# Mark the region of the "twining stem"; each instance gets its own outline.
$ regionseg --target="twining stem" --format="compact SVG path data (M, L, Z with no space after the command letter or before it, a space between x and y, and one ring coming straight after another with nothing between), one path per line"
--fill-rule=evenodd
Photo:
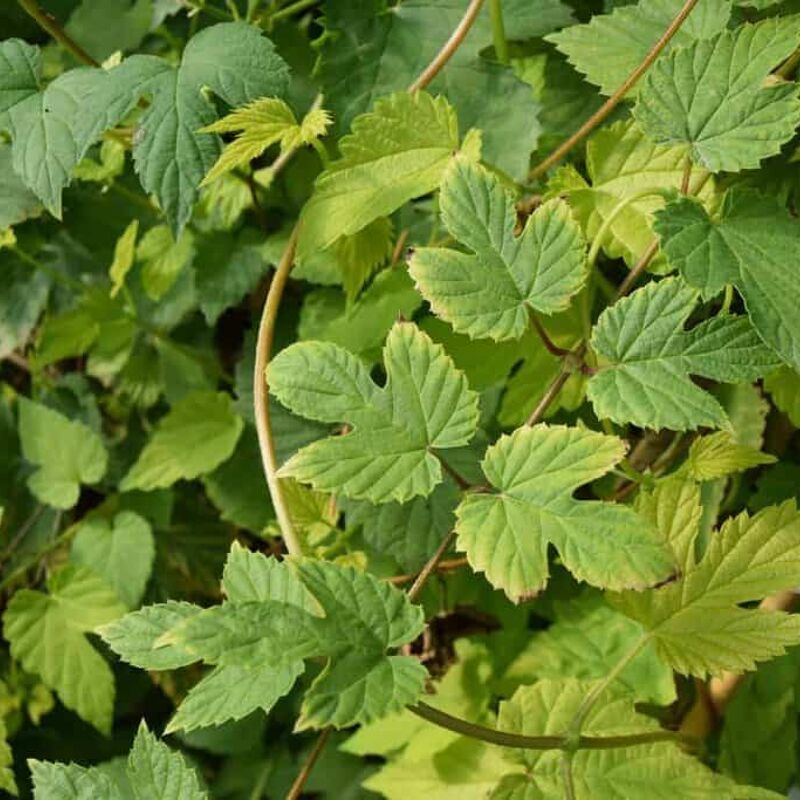
M314 766L322 752L333 730L329 727L323 730L318 737L302 768L296 777L289 791L286 796L286 800L297 800L300 796Z
M296 532L283 496L280 480L277 475L278 466L270 419L266 369L271 353L278 310L289 273L294 263L299 227L295 225L270 284L258 330L253 381L254 413L263 468L281 532L287 551L292 555L302 555L302 545Z
M568 366L564 362L559 373L550 385L526 421L526 425L530 427L538 423L543 416L549 406L561 390L568 379L570 374Z
M636 264L630 271L623 281L618 290L616 299L620 299L629 293L656 254L659 248L659 241L655 238L646 249Z
M20 7L36 21L38 25L79 61L87 66L100 67L99 63L66 33L63 28L54 17L41 8L36 0L18 0Z
M545 174L550 167L556 163L576 145L582 141L592 130L605 120L614 109L619 104L647 70L674 36L699 0L687 0L667 28L642 61L629 75L614 93L579 129L530 172L529 180L533 181Z
M579 749L602 750L648 744L663 741L677 741L684 738L674 731L659 730L627 735L602 737L581 736L576 740L568 735L538 736L529 736L507 732L473 723L447 713L420 701L415 706L409 706L409 710L418 716L443 728L465 736L503 747L533 750L564 750Z
M427 66L409 87L408 91L413 92L426 88L442 69L460 46L469 32L483 4L483 0L471 0L462 18L447 41Z
M435 567L435 571L440 573L454 571L468 565L468 560L464 557L460 557L447 560L439 560ZM414 581L420 573L410 573L408 574L396 575L386 579L388 583L395 585L400 585Z
M502 64L508 64L510 60L509 55L509 49L505 34L502 6L502 0L489 0L489 8L491 20L493 40L493 44L497 60Z
M308 9L316 5L320 0L298 0L295 2L291 3L272 14L266 17L266 23L271 24L279 20L287 18L295 14Z

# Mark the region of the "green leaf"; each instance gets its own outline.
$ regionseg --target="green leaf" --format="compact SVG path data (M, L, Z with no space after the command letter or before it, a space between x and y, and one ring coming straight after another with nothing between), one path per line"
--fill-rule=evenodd
M600 129L589 140L586 147L586 169L589 179L588 183L568 166L554 176L552 193L567 197L574 216L579 222L587 239L593 241L605 224L606 232L601 242L602 250L609 258L624 258L628 265L633 266L654 240L653 213L664 206L663 192L671 188L677 190L681 187L686 161L685 149L679 146L657 145L647 138L634 120L625 120ZM714 182L710 180L699 193L701 200L708 201L714 196ZM650 271L657 271L663 267L664 257L658 254L650 263ZM707 173L697 167L693 173L692 185L697 185ZM559 177L574 179L567 187L558 187Z
M4 635L10 645L11 654L27 672L40 676L47 687L55 691L63 704L105 734L110 733L114 698L114 679L110 667L88 641L85 634L119 617L125 611L116 596L103 580L88 570L68 567L50 577L48 594L28 589L16 591L3 614Z
M243 431L230 458L221 464L213 471L203 477L203 484L210 499L218 509L222 519L237 526L257 533L263 531L275 517L267 486L263 481L253 479L262 468L261 459L257 436L254 426L250 424L245 424Z
M50 800L55 797L61 800L103 800L113 797L114 787L110 778L98 769L89 769L73 764L59 764L40 761L36 759L29 759L28 764L32 775L35 800Z
M423 296L429 301L434 312L452 325L455 330L475 338L488 337L498 340L520 337L528 327L530 311L535 310L550 314L566 309L571 296L580 290L586 278L585 244L566 204L560 201L547 203L530 216L521 235L515 236L516 215L513 201L495 178L479 167L455 161L445 174L440 199L443 221L449 233L473 252L469 255L447 248L420 248L415 250L409 264L409 270Z
M181 272L193 259L195 252L193 235L186 230L175 240L169 226L159 225L147 231L136 246L136 261L144 262L140 274L141 285L152 300L161 300L173 285Z
M505 685L529 684L538 679L576 678L583 680L604 678L633 648L641 637L642 629L638 624L612 608L595 592L586 592L569 602L556 602L555 622L545 631L534 633L525 647L510 665L503 679ZM627 665L617 679L639 701L667 705L675 700L675 690L672 671L659 661L652 646L648 646Z
M692 430L700 426L729 427L727 415L717 400L690 380L691 374L728 382L752 381L774 369L776 358L771 350L763 345L747 318L724 314L707 320L686 331L684 325L696 305L699 293L676 278L668 278L656 283L651 283L616 303L601 314L592 331L591 346L604 362L588 382L588 394L597 415L622 424L633 423L642 427Z
M692 442L684 469L696 480L701 481L711 480L748 469L759 465L775 463L777 459L773 456L735 442L729 432L721 431L714 434L701 437Z
M457 489L451 481L445 481L435 488L428 497L417 497L405 503L385 503L377 506L365 501L349 501L345 507L348 522L362 527L365 542L378 554L392 556L403 570L413 572L421 568L454 525L454 512L459 496Z
M442 468L434 452L464 445L472 438L478 423L477 395L468 388L463 374L457 371L443 350L411 323L397 323L390 332L383 352L387 381L383 388L373 382L363 362L336 345L312 342L295 344L280 353L269 366L266 377L271 390L280 402L295 412L323 422L346 422L354 427L352 433L323 439L303 448L281 467L280 474L311 483L316 489L337 491L349 497L379 502L408 500L417 495L428 495L442 479Z
M265 257L262 237L251 231L247 231L236 237L222 231L199 237L196 241L197 252L193 261L199 303L208 324L213 326L225 309L236 304L244 295L253 290L268 270L268 263Z
M345 130L356 115L368 111L383 95L406 89L435 56L457 26L467 6L463 0L408 0L398 7L379 0L354 4L341 0L326 3L325 19L327 34L322 43L320 73L327 104L332 109L339 130ZM466 37L432 82L429 91L447 97L457 110L462 133L473 127L483 129L486 159L518 179L523 177L538 136L537 105L526 85L509 68L479 54L492 45L492 31L488 12L479 13ZM506 38L517 40L540 36L572 20L570 8L557 0L541 0L534 9L526 0L506 0L502 6Z
M621 798L645 797L660 800L691 797L700 800L741 800L745 798L777 800L779 796L756 788L739 786L726 777L715 773L673 742L658 742L614 749L579 749L571 759L572 795L576 800L617 800ZM520 688L511 699L501 703L498 726L502 730L531 736L544 735L564 735L586 696L596 684L571 680L543 680L532 686ZM493 800L558 800L564 796L562 753L556 751L512 750L504 751L515 768L491 796ZM632 696L619 686L609 686L588 713L580 731L588 736L615 736L657 731L659 726L654 720L635 712ZM513 774L523 767L525 774Z
M776 82L764 85L771 70L795 51L800 39L796 17L768 19L755 24L745 24L732 31L724 31L713 39L695 42L686 48L677 49L651 67L643 83L634 113L646 134L659 143L683 144L691 155L692 160L714 172L743 170L757 167L762 160L779 152L781 145L793 136L800 121L800 98L795 84Z
M298 334L299 340L317 340L333 342L357 354L372 357L373 353L377 356L387 334L400 315L404 318L411 318L423 301L406 272L400 269L388 269L378 274L366 290L350 305L339 290L326 288L316 290L306 295L301 312Z
M146 520L134 512L124 511L117 514L112 521L97 516L81 522L72 545L70 558L77 565L87 567L104 579L115 591L122 602L129 608L136 608L141 601L151 572L155 553L155 544L150 526Z
M410 94L403 92L378 100L373 110L354 120L351 134L339 140L340 159L334 162L317 178L312 196L301 212L302 227L298 244L298 256L300 260L314 252L329 247L341 236L354 234L377 218L389 215L407 201L436 189L445 169L458 149L459 139L455 112L443 97L434 98L424 92Z
M567 56L571 64L606 95L613 94L634 69L639 65L681 9L682 0L641 0L636 4L613 7L611 14L593 16L588 23L569 27L545 37ZM726 29L730 13L730 4L725 0L710 0L695 7L670 41L667 52L674 48L690 46L694 41L711 38Z
M786 414L793 425L800 428L800 374L789 367L784 366L764 378L763 386L770 395L775 406Z
M24 397L19 397L19 432L24 458L38 467L28 479L28 488L42 502L64 510L77 504L81 484L91 484L100 480L106 472L107 462L107 453L100 437L83 423L69 419L47 407L31 401Z
M236 138L227 146L218 160L205 177L201 185L207 184L238 167L248 163L259 156L271 145L279 142L283 153L311 143L324 136L331 122L330 114L322 109L312 109L299 124L292 110L284 101L277 98L264 97L256 100L204 128L203 133L237 133Z
M150 0L83 0L70 16L65 29L67 33L80 43L83 48L98 61L102 61L117 51L126 51L136 48L151 28L152 9Z
M199 779L180 753L173 751L148 731L146 724L142 722L133 743L127 762L119 765L119 771L108 769L114 762L87 769L74 764L51 763L30 759L28 763L32 772L35 800L116 800L129 797L136 800L208 800L208 795L201 787Z
M3 276L3 291L0 297L0 357L4 357L26 341L47 302L50 282L43 273L33 271L15 255L0 248L0 270ZM4 196L0 186L0 197Z
M200 612L198 606L185 602L169 601L165 603L146 606L117 620L98 628L97 632L114 652L125 662L142 669L153 670L163 670L174 669L193 663L197 658L176 644L156 648L156 642L165 634L182 622Z
M120 484L121 491L136 489L147 490L170 486L178 480L189 480L212 471L231 456L243 429L243 420L234 413L230 396L224 393L196 391L183 397L160 422L156 430Z
M125 279L134 262L135 244L138 233L139 219L133 219L118 239L115 245L113 260L109 268L109 277L112 282L111 297L115 297L124 285Z
M800 685L800 651L794 648L783 656L759 665L756 671L746 676L726 707L720 743L720 769L738 781L766 787L785 794L797 769L797 731L796 720L800 707L798 692Z
M576 500L571 496L578 487L605 474L625 456L625 443L616 437L565 426L538 425L532 428L520 428L509 436L504 436L488 449L482 465L489 482L498 492L468 494L457 508L458 549L465 551L472 568L485 574L491 585L504 590L514 602L542 590L548 580L548 544L554 544L565 566L579 579L606 588L632 587L643 588L669 576L674 562L649 526L628 507L612 503Z
M155 737L142 721L128 759L128 775L137 800L146 800L157 797L164 800L207 800L207 793L202 790L196 773L189 767L181 754L173 751Z
M7 740L7 732L5 722L0 719L0 789L1 789L17 797L18 791L16 782L12 768L13 760L12 750Z
M800 643L800 618L782 612L741 608L742 604L795 586L800 552L800 517L792 500L781 505L768 507L752 517L746 512L726 520L718 532L712 536L702 557L697 561L692 552L676 556L684 568L680 580L643 595L623 594L614 602L622 611L637 620L647 629L660 657L676 671L699 676L718 675L727 670L737 672L752 669L757 662L782 654L789 645ZM681 539L684 550L689 540L688 536Z
M12 147L6 143L0 143L0 231L22 222L30 218L39 216L43 208L34 193L30 190L12 168Z
M670 204L657 215L656 230L671 266L678 268L689 284L700 289L705 297L711 297L727 285L734 285L742 297L753 326L764 342L776 351L783 361L796 369L800 368L800 325L796 311L800 298L800 291L791 266L800 255L799 225L775 200L749 191L733 190L727 193L717 218L713 219L698 205L689 199L682 199Z

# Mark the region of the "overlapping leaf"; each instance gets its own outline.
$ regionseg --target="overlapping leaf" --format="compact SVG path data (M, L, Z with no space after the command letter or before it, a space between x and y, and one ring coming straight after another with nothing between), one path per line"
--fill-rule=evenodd
M217 135L201 133L200 129L214 122L216 111L200 90L209 88L231 106L237 107L263 96L283 94L288 81L287 66L257 29L239 21L209 27L190 39L177 69L164 59L142 55L133 56L111 70L84 68L70 70L42 89L40 85L41 59L38 49L13 38L1 44L0 81L7 88L0 102L0 126L12 131L14 169L54 215L61 217L61 191L69 182L72 168L78 164L101 133L118 122L146 95L150 102L141 119L134 145L134 159L144 190L156 195L176 234L181 231L190 216L200 182L223 150Z
M202 788L197 775L180 753L173 751L155 737L142 721L133 743L132 748L120 776L124 784L117 777L116 773L101 767L84 768L77 765L46 762L32 759L28 762L32 773L35 800L106 800L129 796L126 791L132 792L132 800L207 800L208 795Z
M473 569L484 572L489 582L515 600L532 595L544 587L548 578L548 544L554 544L564 564L577 578L602 587L617 588L625 586L641 588L667 578L675 564L653 529L629 507L607 502L575 500L572 495L578 487L605 474L625 456L625 442L615 437L577 428L541 425L520 429L490 447L482 464L485 474L497 492L468 494L456 510L459 549L465 551Z
M787 215L785 209L775 200L747 190L731 190L726 194L718 216L713 218L696 202L683 198L671 203L657 215L655 227L670 264L678 268L688 283L698 288L708 298L727 285L734 285L743 298L753 326L765 343L776 351L783 361L796 369L800 369L800 322L797 311L800 300L800 289L794 268L800 256L800 223Z
M476 337L489 337L499 340L521 337L529 325L529 312L534 309L549 314L566 309L571 296L580 289L586 278L585 246L582 236L565 203L558 201L547 203L530 216L522 233L517 237L514 231L516 219L513 201L496 180L480 167L456 160L444 177L440 200L444 224L452 235L472 251L469 255L448 248L417 248L410 261L409 269L419 288L437 315L450 322L455 330Z
M373 110L353 120L352 133L338 141L341 158L331 163L317 179L312 197L304 206L301 215L302 226L297 253L301 259L330 246L342 236L355 233L376 219L390 214L407 201L438 188L443 172L460 146L456 113L443 96L436 99L424 92L409 94L405 92L391 95L376 102Z
M700 426L727 427L729 423L723 408L714 397L691 381L690 374L731 382L751 381L773 370L777 360L771 349L764 346L746 317L722 315L706 320L688 331L683 328L700 294L675 277L645 286L604 311L593 329L591 346L605 362L588 382L588 394L597 414L623 424L631 422L642 427L690 430Z
M590 82L598 86L604 94L612 95L628 76L641 62L681 9L681 0L640 0L638 4L615 6L610 14L596 15L587 23L566 28L547 37ZM710 38L724 30L730 15L730 4L725 0L710 0L695 7L669 43L670 48L690 45L694 41Z
M273 394L293 412L324 422L344 422L354 427L350 433L317 441L300 450L281 467L280 473L312 484L316 489L338 491L346 496L379 502L408 500L417 495L428 495L442 479L442 468L435 452L466 444L472 437L478 422L477 395L468 388L465 379L442 349L411 323L396 323L387 338L383 356L388 381L382 388L373 382L365 365L348 351L329 343L303 342L292 345L277 356L268 367L267 380Z
M190 479L212 471L232 454L243 428L243 422L233 411L230 395L220 393L197 391L189 394L179 401L161 421L157 429L121 482L120 487L124 492L133 489L147 490L169 486L181 479Z
M53 575L49 582L48 594L24 588L14 594L3 616L3 630L13 656L29 673L40 675L45 685L54 690L64 705L104 733L110 733L114 696L114 678L109 666L84 635L120 616L125 611L111 588L101 579L88 570L69 567Z
M191 729L242 717L261 706L267 712L281 696L287 693L303 670L303 660L313 656L327 656L328 664L306 693L299 727L346 727L359 722L367 722L404 707L418 698L427 671L413 658L386 654L387 650L413 640L422 629L422 614L397 589L353 568L307 560L299 562L295 568L234 548L230 555L223 582L227 603L205 610L186 604L163 604L132 613L101 631L105 641L124 659L145 669L175 667L201 660L214 666L213 671L194 687L170 724L170 730Z
M774 82L764 85L771 70L793 52L800 41L797 17L768 19L756 24L746 24L708 40L698 41L688 47L677 49L650 69L643 84L634 113L646 133L659 143L684 144L693 161L713 171L737 171L757 167L762 160L779 152L781 145L791 138L800 122L800 96L795 84Z
M624 748L578 750L571 759L572 795L576 800L614 800L645 796L654 800L672 800L677 797L691 797L700 800L778 800L779 795L758 788L739 786L730 779L712 771L673 742L656 742ZM505 731L533 736L566 734L585 697L596 685L591 682L571 680L543 680L532 686L519 689L511 699L501 703L498 727ZM513 766L490 796L494 800L559 800L565 796L563 754L557 751L513 750L504 751ZM636 713L631 695L620 686L609 686L586 716L581 729L584 736L621 736L658 731L658 724L652 719Z
M699 676L717 675L726 670L739 672L753 668L756 663L782 654L787 646L800 643L800 618L783 612L741 608L742 604L795 586L800 560L800 516L792 500L778 506L770 506L752 517L746 512L728 519L712 537L701 559L696 560L690 546L697 529L679 532L676 556L684 566L682 577L676 582L643 595L628 593L619 596L617 604L621 610L641 623L655 642L659 656L676 671Z

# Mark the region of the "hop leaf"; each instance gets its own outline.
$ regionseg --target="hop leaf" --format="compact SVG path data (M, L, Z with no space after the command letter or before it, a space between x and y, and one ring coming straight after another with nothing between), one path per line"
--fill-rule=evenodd
M19 430L23 456L39 468L28 478L28 486L33 494L43 502L58 508L70 508L77 503L81 484L90 484L99 481L105 473L107 465L107 453L100 437L83 423L69 419L53 410L20 396L19 401Z
M696 303L699 293L674 277L651 283L618 302L601 314L593 330L591 344L596 353L608 362L589 380L587 392L597 415L625 424L630 422L643 427L688 430L702 426L729 427L727 416L717 400L690 380L690 374L731 382L751 381L771 371L776 365L776 359L771 350L763 345L746 317L723 315L708 320L687 331L683 327Z
M655 62L644 81L634 113L646 133L659 143L682 143L688 147L693 160L713 171L737 171L757 167L762 160L779 152L781 145L793 136L800 121L800 98L795 84L763 85L771 70L794 51L800 39L797 17L767 19L754 25L745 24L732 31L724 31L713 39L694 43L688 47L675 50L667 57Z
M692 444L684 467L695 480L702 481L717 479L736 472L740 472L759 465L775 463L777 459L773 456L735 442L729 432L721 431L716 433L696 439Z
M110 733L114 696L114 679L110 667L88 641L85 634L121 615L124 611L111 588L89 570L68 567L50 577L48 594L27 589L20 590L14 594L3 616L4 635L10 644L11 655L30 673L40 675L45 685L55 691L65 706L104 733Z
M156 431L120 484L121 491L136 489L148 490L169 486L181 479L190 479L212 471L232 454L243 428L243 421L233 411L230 397L223 393L197 391L189 394L179 401L161 421Z
M280 143L281 152L287 152L311 143L324 136L331 122L329 113L322 109L311 109L299 125L292 109L283 101L277 98L260 98L202 129L206 133L237 133L236 137L225 149L220 157L202 181L201 186L208 184L224 174L259 157L271 144Z
M451 323L455 330L476 337L490 337L496 340L519 338L529 326L529 311L535 309L550 314L564 310L586 279L585 244L565 202L557 201L546 204L529 217L521 236L514 235L516 217L513 201L496 180L482 168L456 160L445 174L441 192L442 219L449 232L472 251L472 256L447 248L421 248L416 250L409 264L411 275L437 315Z
M200 782L193 769L189 767L180 753L171 750L148 731L146 724L142 721L126 763L121 764L119 771L102 767L86 768L73 764L63 764L29 760L34 786L34 800L98 800L132 796L133 800L209 800L206 792L201 789Z
M394 587L349 567L307 560L296 563L294 575L291 566L234 548L229 558L223 585L229 601L206 610L167 604L135 612L100 631L107 643L125 659L148 669L163 663L158 652L164 647L171 652L167 663L174 666L201 659L216 668L191 691L170 725L168 730L191 729L245 716L259 706L267 712L277 700L289 691L303 670L304 658L326 656L329 663L307 691L298 727L345 727L374 720L413 702L419 696L427 672L414 657L387 655L386 651L413 640L423 628L422 612Z
M670 800L679 797L713 798L717 800L740 800L745 797L763 800L778 800L779 795L756 788L739 786L728 777L716 774L673 742L665 741L611 749L579 749L571 759L572 795L577 800L616 800L622 798L645 796L650 800ZM566 734L585 697L597 685L593 682L570 680L542 680L531 686L520 687L510 700L501 703L498 724L500 730L532 736ZM490 796L494 800L553 800L564 797L563 771L563 754L556 750L544 751L510 749L503 752L514 767ZM582 723L582 734L589 736L621 736L658 731L658 724L652 719L636 713L632 696L619 686L611 685L603 694Z
M661 658L678 672L700 676L752 669L756 663L783 653L786 647L800 642L800 617L776 611L745 609L739 605L796 586L800 563L800 516L792 500L779 506L768 507L752 517L746 512L727 520L711 538L704 556L698 561L687 544L694 541L698 528L680 534L675 549L676 558L686 567L679 581L642 596L626 593L617 598L616 605L648 630Z
M571 64L606 95L612 95L633 70L639 65L682 7L682 0L641 0L637 4L613 7L613 13L593 16L588 23L569 27L545 37L567 56ZM697 40L710 38L724 30L730 16L730 4L724 0L711 0L695 8L678 30L667 47L673 48L688 45Z
M800 257L800 226L775 199L744 190L730 190L725 197L717 219L712 219L702 207L688 199L682 198L670 204L658 214L655 227L670 264L678 269L689 284L700 289L705 297L711 297L727 285L734 285L742 297L754 328L765 343L775 350L784 361L796 369L800 369L800 318L796 312L800 303L800 288L795 273L795 265Z
M339 141L342 157L331 164L317 179L312 197L305 205L301 214L302 227L298 247L298 257L302 259L333 244L340 236L354 234L379 217L389 215L407 201L436 189L446 168L458 148L459 140L456 113L443 97L434 99L424 92L410 94L403 92L378 100L373 110L353 120L352 133Z
M643 587L668 577L674 566L672 558L650 527L629 507L597 501L578 501L571 496L576 488L607 473L626 454L623 440L584 429L539 425L532 428L521 428L488 448L482 467L491 485L500 491L467 495L456 510L459 549L464 550L473 568L486 573L488 581L514 600L531 595L543 588L548 578L547 544L555 545L565 566L579 579L603 587Z
M299 451L283 465L279 473L312 484L315 488L379 502L408 500L416 495L428 495L442 479L442 470L435 451L465 445L474 434L478 420L477 395L468 389L465 377L453 365L448 356L412 323L397 323L389 333L383 353L387 379L385 387L376 386L363 362L336 345L316 342L296 343L280 353L267 369L267 384L281 403L297 413L324 422L346 422L355 429L350 433L317 441Z

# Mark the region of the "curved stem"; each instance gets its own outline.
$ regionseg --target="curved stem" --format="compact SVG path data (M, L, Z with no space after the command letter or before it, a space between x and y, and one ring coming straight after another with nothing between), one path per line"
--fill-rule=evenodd
M281 532L287 551L292 555L302 555L302 547L283 498L280 480L277 475L278 468L269 413L269 398L265 372L270 359L278 310L289 273L293 265L299 229L296 224L273 276L266 298L258 331L253 381L254 413L263 468Z
M423 719L453 732L499 746L521 749L538 750L565 750L574 748L575 740L567 735L539 736L530 736L502 731L484 726L456 717L420 701L417 705L408 707L410 711ZM605 750L647 744L662 741L675 741L685 738L672 731L660 730L627 735L602 737L582 736L577 740L577 749Z
M529 308L529 315L532 325L548 352L557 357L565 357L569 352L569 350L557 346L552 340L536 314L533 310Z
M468 560L464 557L460 557L447 560L440 560L435 566L435 572L445 572L454 571L468 565ZM390 583L394 585L401 585L415 580L420 573L411 573L407 574L396 575L386 579Z
M19 4L24 11L36 21L38 25L79 61L87 66L100 67L99 63L67 34L55 18L41 8L36 0L18 0Z
M662 190L651 188L634 194L621 200L614 206L609 214L603 221L592 240L592 243L587 258L588 269L591 269L594 265L601 249L605 237L619 214L629 206L641 199L651 196L662 196Z
M460 46L469 32L483 4L483 0L471 0L461 20L441 49L428 65L409 87L408 91L413 92L426 88L442 69Z
M539 178L554 164L585 138L592 130L605 120L652 64L679 29L696 4L699 0L686 0L683 6L667 28L642 61L628 76L618 89L614 93L579 129L530 172L529 177L531 181Z
M286 800L297 800L300 796L305 785L315 764L322 752L333 730L332 728L328 727L321 732L317 740L301 770L298 774L289 791L286 796Z

